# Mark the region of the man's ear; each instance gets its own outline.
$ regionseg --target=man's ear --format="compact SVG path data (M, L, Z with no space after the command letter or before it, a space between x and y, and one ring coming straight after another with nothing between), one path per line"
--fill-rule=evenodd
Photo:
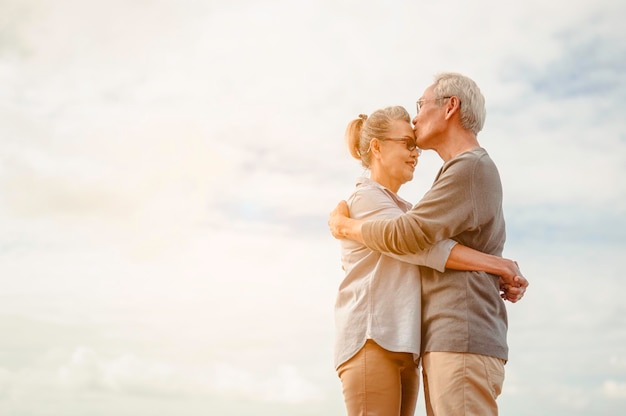
M460 112L460 103L461 105L459 98L455 96L451 96L447 101L446 108L446 119L450 118L451 117L456 113Z

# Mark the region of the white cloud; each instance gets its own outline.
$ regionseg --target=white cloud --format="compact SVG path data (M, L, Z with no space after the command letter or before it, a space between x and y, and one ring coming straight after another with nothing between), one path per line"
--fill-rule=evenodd
M286 403L302 403L321 400L323 393L292 364L276 363L272 371L261 375L225 362L216 362L190 366L180 363L157 361L140 357L129 353L106 357L89 347L80 346L75 348L65 362L54 365L61 356L58 352L48 356L44 364L22 369L18 372L0 369L0 398L21 401L27 400L32 395L45 395L48 399L55 396L80 398L95 393L113 398L120 395L128 396L205 397L220 395L242 399Z
M610 359L610 364L615 368L621 371L622 370L626 370L626 356L611 356Z
M313 401L327 403L326 415L343 411L340 388L331 366L333 296L340 279L337 244L326 232L326 217L338 199L348 196L362 168L348 155L342 138L345 125L357 114L398 102L414 112L414 102L438 70L458 70L475 78L487 96L489 116L480 140L495 158L503 178L510 235L507 251L532 281L527 298L511 309L511 384L505 386L503 404L510 415L532 414L543 408L555 415L609 414L617 408L598 408L597 397L622 398L621 322L620 275L626 201L622 63L624 2L490 2L439 4L331 1L296 4L281 0L266 2L161 2L157 4L63 0L53 3L3 0L0 21L0 155L0 278L5 294L0 303L1 314L54 322L60 326L27 325L9 318L8 333L17 333L6 356L13 366L0 370L0 410L10 415L39 415L27 402L45 401L61 414L71 416L74 394L104 398L108 406L126 407L125 395L150 397L152 414L166 409L156 396L220 397L223 402L282 403L306 412ZM399 193L415 203L429 186L441 162L434 153L422 156L415 180ZM599 363L589 354L590 348L607 358ZM58 348L50 353L50 332ZM89 402L75 414L89 414Z
M611 399L626 399L626 382L619 382L612 380L608 380L603 383L603 393L606 398Z
M266 378L260 378L255 374L236 368L231 365L222 363L216 366L215 374L213 378L213 384L216 391L222 394L238 396L242 395L263 400L288 403L300 403L319 400L323 398L323 394L316 385L302 377L298 368L292 365L279 364L275 366L275 372Z

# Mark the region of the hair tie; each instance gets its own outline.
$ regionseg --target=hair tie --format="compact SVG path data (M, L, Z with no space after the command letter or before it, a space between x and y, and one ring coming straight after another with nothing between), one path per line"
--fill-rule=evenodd
M359 114L359 116L358 116L361 120L366 121L368 117L366 114Z

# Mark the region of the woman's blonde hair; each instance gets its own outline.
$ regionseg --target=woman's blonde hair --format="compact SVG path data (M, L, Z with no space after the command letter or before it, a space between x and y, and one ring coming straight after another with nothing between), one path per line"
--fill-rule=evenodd
M350 153L355 159L360 160L363 167L369 168L371 163L370 143L373 138L384 138L388 133L391 128L392 122L397 120L410 122L410 116L407 110L401 106L390 106L375 111L369 116L360 113L359 117L351 121L346 128L345 137Z

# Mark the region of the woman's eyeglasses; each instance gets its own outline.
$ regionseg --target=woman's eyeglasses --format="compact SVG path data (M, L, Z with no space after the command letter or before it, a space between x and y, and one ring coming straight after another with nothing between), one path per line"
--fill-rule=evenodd
M384 141L389 140L399 142L404 142L408 151L410 151L417 150L418 155L421 155L422 150L421 149L417 147L416 142L414 138L404 137L406 138L381 138L378 140Z

